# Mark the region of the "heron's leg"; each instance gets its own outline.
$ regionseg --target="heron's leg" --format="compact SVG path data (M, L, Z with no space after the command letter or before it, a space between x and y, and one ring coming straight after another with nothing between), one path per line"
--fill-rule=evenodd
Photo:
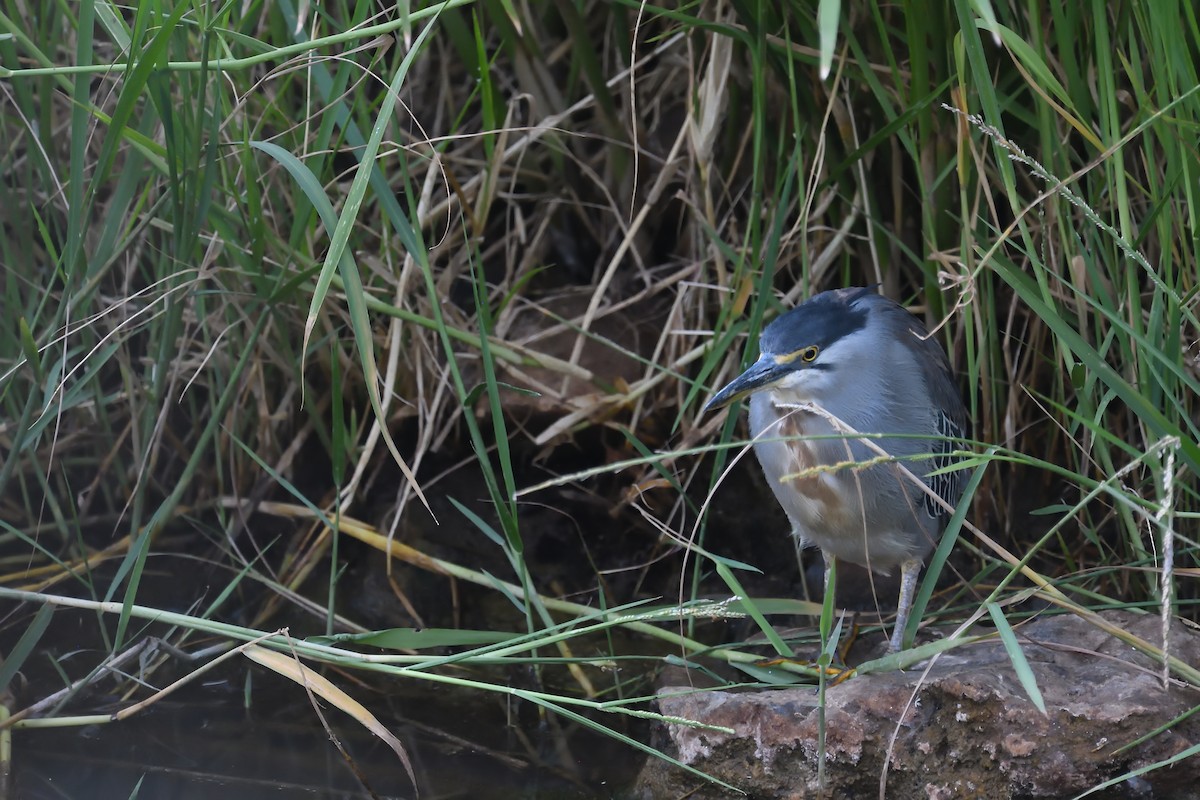
M798 572L800 576L804 594L804 599L812 601L814 597L814 592L815 588L809 579L809 575L804 566L803 552L806 548L802 539L793 528L791 535Z
M822 551L824 571L823 580L823 588L822 603L828 598L836 610L836 597L829 593L837 588L831 586L832 563L835 557L831 554Z
M824 590L823 601L827 598L832 605L835 614L839 615L844 619L846 612L843 610L839 611L836 601L836 589L832 566L834 562L835 556L823 552L824 564ZM851 629L839 654L843 664L847 662L847 657L852 646L857 637L857 618L858 614L856 610Z
M901 650L905 630L915 597L917 581L921 570L922 562L913 558L901 564L901 581L895 626L888 648L888 652L897 652Z
M833 566L835 557L831 553L822 552L824 563L824 587L823 602L830 602L834 609L834 613L845 615L844 611L838 611L836 603L836 579ZM826 673L832 677L831 686L836 686L853 674L855 670L850 668L826 667ZM843 665L847 663L847 658L850 649L857 637L857 622L855 622L843 648L837 652Z

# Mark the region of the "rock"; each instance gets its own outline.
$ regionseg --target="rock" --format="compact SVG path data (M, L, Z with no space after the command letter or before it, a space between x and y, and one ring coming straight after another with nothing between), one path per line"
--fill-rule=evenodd
M1022 686L1002 645L995 640L962 647L909 670L856 676L827 690L826 792L820 792L817 780L818 718L815 687L738 692L662 687L657 695L661 713L734 729L733 736L673 724L658 730L656 746L687 764L759 798L868 798L881 796L903 798L1069 798L1118 776L1171 757L1200 744L1200 714L1179 721L1147 741L1121 753L1120 748L1200 706L1200 689L1175 682L1164 691L1158 664L1080 618L1062 614L1018 627L1018 637L1044 699L1047 713L1039 712ZM1200 798L1200 756L1193 756L1090 795L1101 798ZM716 798L736 795L659 759L650 759L640 777L636 793L643 797ZM1160 642L1159 617L1111 611L1105 618L1151 643ZM1187 664L1200 664L1200 634L1176 622L1171 635L1171 653Z

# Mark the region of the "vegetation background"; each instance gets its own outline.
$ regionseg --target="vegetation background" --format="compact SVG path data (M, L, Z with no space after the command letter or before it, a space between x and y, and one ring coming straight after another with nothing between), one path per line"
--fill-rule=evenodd
M0 0L0 550L5 686L18 726L91 724L200 672L162 654L145 661L144 683L105 679L106 667L159 639L208 659L283 650L336 677L376 670L388 681L456 683L549 712L571 730L608 731L626 748L648 747L612 719L647 709L648 677L664 655L738 664L754 678L759 651L707 636L698 609L687 628L645 615L630 625L608 609L728 594L788 596L801 572L754 542L774 536L754 503L736 500L754 475L725 497L715 488L741 446L737 415L701 416L701 403L750 356L763 321L819 289L875 282L930 323L953 357L971 413L976 484L969 516L991 539L961 533L952 587L931 600L927 622L951 625L1004 603L1001 626L1034 610L1018 592L1039 585L1075 614L1125 606L1197 619L1196 469L1200 466L1200 324L1196 323L1200 198L1200 23L1193 3L873 2L710 0L663 7L626 0L450 0L443 2L34 3ZM263 637L286 625L298 636L396 628L394 639L341 642ZM499 597L507 617L464 615L458 591ZM433 642L413 638L416 627L458 628ZM514 695L510 669L526 674L531 660L541 667ZM370 548L390 552L410 567L370 560ZM794 648L757 616L775 650ZM219 668L242 675L250 666L229 658Z

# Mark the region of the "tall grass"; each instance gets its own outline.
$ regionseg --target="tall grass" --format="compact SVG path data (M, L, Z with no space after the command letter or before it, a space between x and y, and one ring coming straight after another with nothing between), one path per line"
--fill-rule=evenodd
M763 667L748 648L703 641L702 630L626 604L660 595L686 601L685 620L748 612L784 656L816 645L782 640L763 614L811 606L704 603L715 592L761 595L757 575L729 557L730 537L702 515L741 446L738 417L701 417L702 400L753 356L758 332L776 312L825 287L874 282L932 322L957 366L982 458L969 515L988 537L961 534L958 591L941 606L932 600L936 568L921 593L933 625L987 612L1003 632L1030 609L993 602L1029 584L1085 614L1121 606L1197 618L1195 570L1196 469L1200 466L1200 327L1196 312L1200 23L1191 4L954 4L708 3L669 9L633 1L531 4L453 1L411 9L366 2L118 5L87 0L68 10L0 1L0 303L0 506L6 597L23 603L7 616L5 680L48 649L41 604L75 603L111 655L147 636L143 583L150 558L197 557L230 577L215 597L176 598L171 637L185 647L198 631L243 642L313 615L327 634L371 628L342 607L346 533L429 570L499 592L518 608L521 624L504 647L451 637L472 664L529 656L550 671L567 662L589 711L643 713L645 688L592 669L608 658L578 658L572 640L607 647L618 624L666 641L680 659L727 659L761 681L812 679L807 667ZM598 568L584 604L566 602L528 554L524 516L550 484L587 490L620 466L615 524L631 531L621 551L590 553ZM472 526L481 549L500 549L508 575L407 549L402 521L434 513L443 494L442 526ZM679 580L616 597L604 574L667 557ZM466 460L483 478L489 512L436 481L438 465ZM394 658L391 676L448 682L445 658ZM533 462L583 443L582 469L538 481ZM262 586L252 627L223 628L245 582ZM294 538L262 542L252 530L271 511L298 521ZM304 660L372 669L373 660L295 643ZM575 719L579 695L536 691L523 699ZM470 686L507 692L504 682L478 678ZM292 652L280 636L260 643Z

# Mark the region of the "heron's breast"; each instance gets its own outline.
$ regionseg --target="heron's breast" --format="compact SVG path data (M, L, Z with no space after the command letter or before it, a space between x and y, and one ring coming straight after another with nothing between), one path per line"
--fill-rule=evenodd
M850 470L833 468L840 462L852 459L848 452L840 459L837 454L846 447L838 440L810 438L832 434L832 428L820 416L790 409L781 409L773 407L757 409L767 418L757 420L764 425L755 426L752 412L752 427L761 430L771 423L776 423L756 448L758 458L778 500L807 538L821 538L821 531L844 529L852 518L861 520L861 502L848 492L847 480Z
M908 559L928 552L930 542L914 511L923 510L919 501L911 504L890 465L858 467L848 439L835 438L832 426L821 416L759 401L756 395L751 401L751 430L762 437L755 450L773 493L792 521L795 534L806 543L845 560L884 572ZM857 460L871 457L858 449ZM912 506L911 513L903 513L906 506Z

